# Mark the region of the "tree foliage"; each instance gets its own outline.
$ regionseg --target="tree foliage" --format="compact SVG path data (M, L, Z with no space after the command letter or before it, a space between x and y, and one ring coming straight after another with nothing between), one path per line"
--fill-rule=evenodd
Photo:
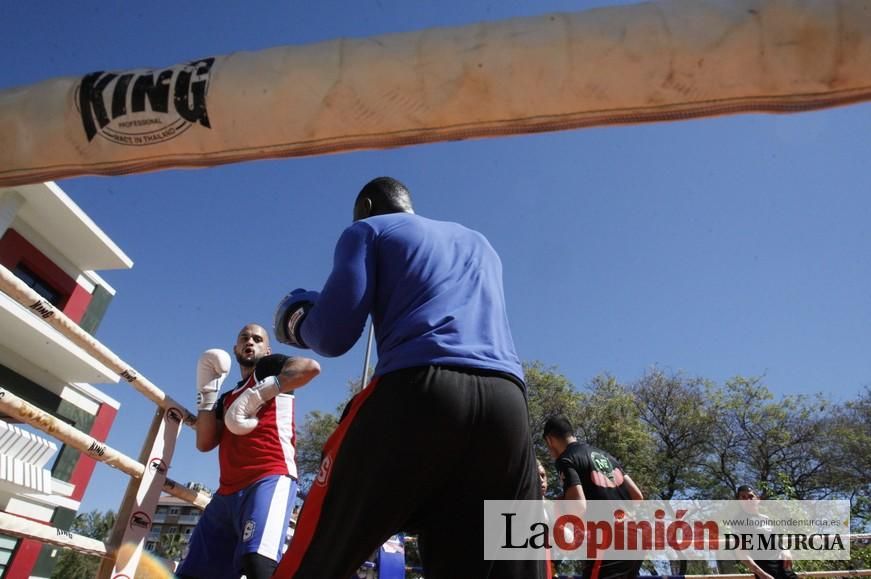
M607 374L596 376L580 390L554 368L535 362L525 365L529 387L529 419L538 456L546 466L553 464L540 437L545 420L553 414L566 414L575 426L577 437L606 450L621 461L648 498L731 499L740 484L751 484L768 499L850 499L855 531L867 532L871 517L871 388L866 388L856 399L837 405L820 396L774 395L760 377L737 376L722 384L654 368L628 385ZM795 563L798 570L824 570L871 567L871 545L853 544L851 561L803 561ZM550 467L549 495L560 494L555 473ZM579 568L574 562L560 562L558 572L573 572Z
M171 534L165 534L160 537L160 540L155 550L155 554L169 561L179 561L182 557L187 543L184 536L178 532Z
M319 471L323 447L329 437L335 429L338 423L338 418L332 413L316 411L311 411L306 415L303 423L297 434L297 440L295 457L301 489L307 490Z
M550 460L547 448L541 436L545 422L549 416L560 414L564 414L571 420L575 422L580 421L581 398L572 383L555 369L546 367L540 362L524 363L524 369L527 386L530 431L532 435L536 456L546 466Z
M711 385L700 378L689 378L679 373L670 375L658 369L652 369L631 386L631 391L638 404L641 421L651 433L654 443L655 466L651 465L650 479L647 486L647 496L668 500L675 498L693 498L690 489L698 489L702 484L702 469L714 435L714 426L706 406Z
M96 556L79 553L70 549L63 549L52 572L52 579L92 579L96 574L101 559ZM105 513L95 510L77 515L69 530L77 534L103 541L107 541L115 523L115 514L112 510Z
M709 478L700 489L710 498L729 498L739 484L751 484L760 489L767 498L813 499L838 494L842 489L833 487L832 472L837 466L832 449L838 442L830 425L834 410L830 404L821 398L788 395L776 400L770 390L762 384L761 378L735 377L713 393L708 405L715 432L706 469Z

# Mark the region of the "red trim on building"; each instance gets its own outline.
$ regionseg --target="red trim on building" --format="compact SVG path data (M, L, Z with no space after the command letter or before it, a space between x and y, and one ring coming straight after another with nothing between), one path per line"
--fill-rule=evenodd
M5 579L28 579L33 569L42 550L43 544L33 539L21 539L15 553L7 565Z
M79 458L74 467L69 482L74 485L74 490L70 498L77 501L81 501L83 497L97 462L84 454L80 454ZM106 440L118 410L106 404L101 404L89 433L91 437L102 442Z
M93 295L80 285L76 284L63 310L64 314L78 325L86 312Z
M84 315L91 300L92 295L23 237L13 229L9 229L0 240L0 263L12 271L21 262L47 283L56 291L62 295L61 306L62 311L75 322L79 323Z
M17 232L10 228L0 241L0 263L12 270L18 263L23 263L36 274L60 293L64 295L64 305L76 286L76 282L54 263Z

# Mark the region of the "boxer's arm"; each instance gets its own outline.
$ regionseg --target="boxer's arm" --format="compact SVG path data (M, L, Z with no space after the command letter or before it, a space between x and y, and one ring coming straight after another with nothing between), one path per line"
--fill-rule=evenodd
M258 361L254 374L258 382L256 386L247 389L241 393L225 412L224 425L231 433L241 436L249 434L259 423L258 414L264 405L281 393L290 393L309 382L320 373L320 366L315 360L301 357L289 357L279 354L273 354Z
M198 450L202 452L208 452L214 449L219 444L223 427L222 421L218 419L215 410L210 411L200 410L197 415L196 430L196 445Z
M216 414L216 410L222 408L223 400L219 395L220 387L230 371L231 361L230 354L220 349L211 349L204 352L198 360L196 372L197 402L198 413L196 428L196 444L199 451L208 452L217 446L220 440L222 425Z
M281 371L278 375L279 387L279 393L291 393L298 388L303 386L319 375L321 369L319 363L313 359L302 357L289 357L283 365Z
M357 222L344 231L337 244L334 255L334 266L316 304L302 323L301 334L307 346L319 354L330 357L342 355L350 349L361 335L374 300L375 260L375 233L369 225L363 222Z

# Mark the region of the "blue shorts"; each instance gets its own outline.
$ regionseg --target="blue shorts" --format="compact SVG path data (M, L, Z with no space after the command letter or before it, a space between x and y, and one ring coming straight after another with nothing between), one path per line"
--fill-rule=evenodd
M242 559L246 554L257 553L272 560L279 561L283 552L290 518L296 498L297 482L289 476L274 475L263 478L245 489L229 495L214 495L192 534L188 554L177 570L177 574L206 579L238 579L242 573Z

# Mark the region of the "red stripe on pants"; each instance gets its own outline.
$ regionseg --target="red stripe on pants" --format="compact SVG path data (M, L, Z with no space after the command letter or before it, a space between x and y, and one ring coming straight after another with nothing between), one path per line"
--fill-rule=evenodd
M602 564L602 560L601 559L597 559L594 564L593 567L591 574L590 579L598 579L600 570Z
M355 396L347 414L330 437L324 447L321 469L308 494L289 548L273 575L273 579L290 579L294 577L299 568L317 529L325 498L328 492L332 473L332 467L344 438L359 409L375 389L378 381L376 376L367 387Z

